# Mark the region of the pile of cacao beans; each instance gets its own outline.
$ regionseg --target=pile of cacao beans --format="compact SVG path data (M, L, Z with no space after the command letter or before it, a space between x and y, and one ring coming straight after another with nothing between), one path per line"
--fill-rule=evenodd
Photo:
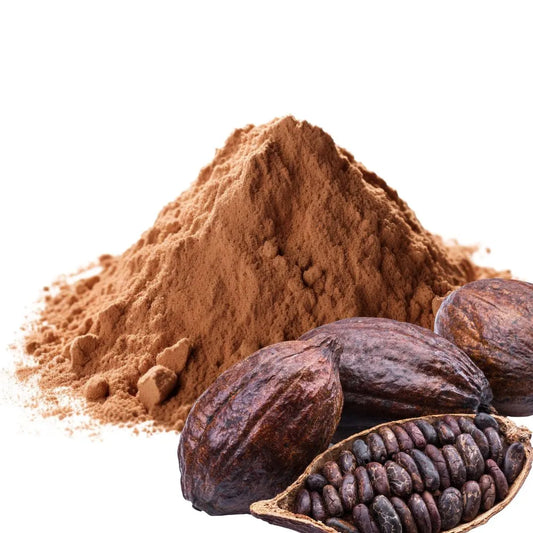
M533 284L513 280L489 279L469 283L446 296L436 316L434 331L384 318L370 317L347 318L306 332L299 340L280 343L260 349L219 376L194 404L186 421L178 447L182 492L195 508L214 514L250 513L268 521L304 532L336 529L340 531L434 533L468 522L482 512L488 515L509 502L531 466L530 433L523 429L519 440L502 433L502 418L488 415L525 416L533 414ZM383 424L363 438L346 439L354 445L305 480L306 485L295 497L292 483L324 454L337 433L352 434L382 422L414 417L423 419ZM453 413L473 414L455 417ZM434 415L447 415L433 420Z

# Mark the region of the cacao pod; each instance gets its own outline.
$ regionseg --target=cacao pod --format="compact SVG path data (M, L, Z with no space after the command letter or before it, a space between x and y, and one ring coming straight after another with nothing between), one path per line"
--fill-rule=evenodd
M263 348L221 374L193 405L181 434L178 451L183 496L192 502L194 507L214 515L247 513L252 502L275 495L294 479L316 455L327 447L338 423L342 408L342 392L337 368L340 351L338 344L330 339L322 339L318 342L289 341Z
M449 341L420 326L387 319L358 317L341 320L319 327L304 334L300 340L315 341L321 338L336 338L342 347L339 371L344 394L344 409L342 422L352 423L358 419L385 418L389 420L405 417L436 413L471 412L488 409L492 396L489 384L482 372L464 353Z
M533 284L514 280L507 280L495 278L475 281L467 284L448 295L441 304L435 319L435 332L451 341L467 354L486 375L490 383L494 396L493 404L500 414L511 416L528 416L533 414Z

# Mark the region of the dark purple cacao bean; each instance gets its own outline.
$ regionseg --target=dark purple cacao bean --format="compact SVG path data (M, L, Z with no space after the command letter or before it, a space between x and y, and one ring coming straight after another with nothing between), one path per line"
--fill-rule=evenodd
M486 436L483 431L482 431L476 427L470 434L478 446L479 449L484 460L485 459L489 458L490 450L489 443Z
M458 422L462 433L467 433L471 434L471 433L476 427L472 418L462 416L464 417L458 417Z
M452 485L457 488L461 488L466 481L466 477L467 477L465 464L458 450L452 445L445 445L441 450L446 462L450 476L450 480Z
M397 439L399 445L400 451L405 452L410 450L414 447L414 443L404 428L398 425L392 425L391 428L395 435Z
M443 417L443 421L451 428L453 433L454 433L455 437L462 433L462 432L458 423L457 417L456 417L452 415L446 415Z
M474 419L474 423L479 429L484 430L489 427L491 427L499 432L499 427L498 423L495 418L490 415L486 413L478 413Z
M321 474L317 473L313 473L308 476L306 480L306 485L310 491L316 491L321 493L324 486L328 484L328 480Z
M388 479L386 471L384 466L377 462L370 462L366 467L372 486L374 490L375 494L380 494L390 497L390 488Z
M439 533L441 530L441 520L439 512L434 498L432 494L427 491L422 492L422 497L427 507L431 522L432 529L432 533Z
M343 477L339 465L334 461L327 461L322 468L322 473L324 477L328 480L329 484L333 485L337 489L341 487Z
M440 449L433 445L429 444L425 448L424 452L429 458L433 463L439 474L440 480L440 489L444 490L451 485L450 475L448 469L445 459Z
M403 533L403 531L400 519L392 504L388 498L381 494L376 497L372 503L372 510L377 523L382 533Z
M498 431L492 427L488 427L484 429L484 433L488 442L489 446L489 457L495 461L501 467L504 458L503 443Z
M407 504L403 500L398 497L393 496L391 499L391 503L392 503L400 519L404 533L419 533L413 516Z
M311 500L311 515L315 520L324 522L328 517L325 505L321 495L315 491L310 492Z
M462 519L464 522L468 522L474 519L478 515L481 503L481 490L479 485L476 481L470 480L464 484L461 491L463 500L463 512Z
M416 522L419 533L432 533L432 529L431 518L428 511L427 507L422 497L417 492L411 495L408 501L408 505Z
M520 442L515 442L509 446L506 452L503 464L503 470L508 483L513 483L520 473L521 472L526 460L526 455L524 445Z
M421 475L417 465L413 458L404 452L400 452L394 456L394 460L408 472L411 477L413 489L416 492L423 492L424 488L424 483Z
M396 453L400 451L398 442L396 437L394 433L389 426L383 426L378 429L378 432L382 439L384 443L388 456L391 456Z
M369 510L367 506L363 504L359 504L354 507L352 514L355 525L361 533L380 533L377 525L371 515Z
M305 489L301 489L298 493L295 502L295 513L300 514L307 515L311 515L311 497L309 491Z
M356 484L358 501L364 504L366 504L373 500L374 494L374 490L371 483L368 473L365 467L361 466L356 468L354 472L355 484Z
M372 432L367 435L366 440L367 445L370 451L372 461L382 463L386 460L387 456L386 448L382 438L376 432Z
M425 486L428 491L434 491L438 489L440 485L440 476L433 462L421 451L417 449L413 449L410 453L417 465L422 477Z
M481 491L481 507L482 511L487 511L494 506L496 499L496 490L494 480L489 474L485 474L480 477L479 484Z
M484 471L485 464L479 448L471 435L466 433L464 433L457 437L455 445L461 456L465 465L467 477L467 479L476 481L480 478Z
M336 517L343 515L343 508L337 489L332 485L326 485L323 489L322 495L324 502L325 507L327 512L329 516Z
M435 424L435 427L438 437L441 447L447 444L453 444L456 438L454 433L450 427L442 420L438 420Z
M339 490L339 495L343 506L346 512L350 512L357 503L357 490L355 484L355 478L353 474L346 474L343 479L341 487Z
M345 520L338 518L328 518L325 523L328 526L334 529L340 533L358 533L357 528L353 525Z
M401 424L406 431L414 444L415 447L422 450L424 449L427 443L425 438L423 434L417 426L411 421Z
M401 498L407 498L412 492L412 480L410 474L404 468L394 461L387 461L385 464L385 468L389 482L391 493Z
M355 457L351 451L347 450L343 450L340 454L338 459L338 463L343 474L353 473L357 465Z
M489 458L486 462L486 469L487 473L491 475L495 483L497 499L501 501L507 497L509 490L509 486L506 478L504 474L495 461Z
M422 432L428 444L438 445L438 439L436 431L432 424L427 421L422 419L414 420L415 423Z
M461 520L463 512L463 501L461 492L456 487L451 487L442 492L438 500L437 505L441 519L442 530L448 530L453 528L459 524Z
M356 439L352 444L352 451L355 457L357 462L357 466L364 466L372 460L370 452L367 445L364 440L360 439Z

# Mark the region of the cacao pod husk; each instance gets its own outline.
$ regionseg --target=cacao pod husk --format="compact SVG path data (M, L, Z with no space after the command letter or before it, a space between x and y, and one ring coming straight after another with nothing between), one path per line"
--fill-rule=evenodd
M322 339L318 342L288 341L263 348L221 374L193 405L181 434L178 451L183 496L198 509L213 515L247 513L252 502L273 496L294 480L307 464L328 445L340 418L343 399L338 373L339 346L332 339Z
M451 341L467 354L486 375L490 383L494 396L493 405L500 414L511 416L528 416L533 414L533 284L520 281L494 278L475 281L467 284L449 294L442 303L435 318L435 332Z

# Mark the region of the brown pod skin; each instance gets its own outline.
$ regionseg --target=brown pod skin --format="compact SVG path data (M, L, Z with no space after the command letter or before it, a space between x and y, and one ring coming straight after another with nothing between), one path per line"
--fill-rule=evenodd
M449 474L450 474L450 481L453 486L460 489L466 481L467 476L465 464L458 450L452 445L445 445L441 451L445 459Z
M440 480L440 490L444 490L451 485L450 475L448 469L445 459L440 449L433 445L429 444L425 448L424 452L429 458L433 463L439 474Z
M377 495L372 504L372 511L380 529L381 533L403 533L403 531L400 519L394 507L388 498L383 495Z
M496 490L496 495L498 500L502 500L506 498L508 494L509 490L509 486L506 478L504 474L495 461L489 458L486 462L486 470L489 475L493 478L495 484Z
M308 515L308 517L311 513L311 497L309 491L305 489L301 489L298 493L296 498L295 505L295 513L299 514Z
M443 530L448 530L453 528L460 523L463 513L463 501L461 492L456 487L450 487L443 492L439 498L437 505L441 519L441 525Z
M460 434L462 433L456 417L452 415L447 415L443 417L443 421L450 427L456 437Z
M378 433L372 432L367 435L366 442L370 452L373 461L381 463L385 462L387 458L387 451L383 440Z
M490 415L486 413L482 412L477 414L474 419L474 423L479 429L484 430L489 427L491 427L499 432L499 427L498 423L495 418Z
M490 457L490 449L488 440L484 432L477 427L469 433L472 437L476 443L484 460Z
M402 427L398 425L392 425L391 428L397 439L399 445L400 451L405 452L409 451L414 448L414 444L412 440L406 430Z
M368 416L383 416L389 419L398 419L420 416L432 413L476 412L482 407L486 410L493 398L487 379L471 359L454 345L427 329L411 324L382 318L356 317L341 320L319 327L304 334L301 339L317 339L325 335L332 335L343 347L339 371L345 397L345 411Z
M493 405L500 414L511 416L527 416L533 413L533 284L515 280L485 279L468 283L450 294L443 300L435 319L435 332L451 341L467 354L488 377L494 396Z
M363 504L359 504L354 507L352 514L355 525L360 532L361 533L380 533L377 525L371 515L369 510L367 506Z
M449 444L454 444L456 437L454 433L450 427L443 421L440 420L435 423L435 427L439 441L440 445L443 446Z
M343 506L346 512L350 512L357 503L357 490L355 484L355 478L353 474L346 474L343 479L341 487L339 490L339 495Z
M489 457L492 459L500 466L502 465L504 455L503 448L503 443L498 431L492 427L488 427L483 430L489 445Z
M479 480L479 484L481 491L481 507L482 511L487 511L494 506L496 499L496 490L494 481L492 477L488 474L484 474Z
M359 533L356 527L350 523L346 521L339 518L330 518L325 521L326 525L332 528L341 533Z
M324 477L328 480L328 482L336 488L340 488L343 478L339 465L334 461L328 461L323 465L322 469L322 473Z
M503 471L509 484L513 483L521 471L526 461L526 455L524 445L520 442L512 443L507 450L505 456L503 463Z
M316 455L328 447L341 415L343 399L337 366L340 353L338 344L330 339L323 339L323 344L294 341L284 342L263 348L227 370L200 396L191 409L180 437L178 452L183 496L197 508L213 515L247 513L252 502L274 496L295 480Z
M357 499L364 504L368 503L373 500L374 494L374 490L367 471L365 467L361 466L357 467L354 473L355 482L357 490Z
M430 517L432 529L432 533L439 533L441 530L441 520L439 512L434 498L432 494L425 490L422 494L422 498L426 505Z
M324 486L328 484L328 480L321 474L317 473L313 473L307 477L306 482L307 488L311 491L316 491L321 493Z
M471 434L473 430L475 430L476 426L471 418L465 417L459 417L458 422L462 433L467 433Z
M417 465L422 477L425 486L428 491L436 491L440 485L440 476L435 466L428 456L427 456L421 451L417 449L413 449L410 453Z
M419 533L432 533L432 529L431 518L428 511L427 507L422 497L417 492L411 495L408 501L408 505L416 522Z
M340 454L338 459L338 463L343 474L352 473L355 469L357 465L356 460L352 452L348 450L343 450Z
M415 423L423 434L425 439L428 444L438 445L438 439L436 431L432 424L422 419L417 419Z
M381 426L383 427L378 428L378 433L381 437L384 443L388 456L391 456L400 451L399 445L396 437L394 433L390 427L386 426Z
M403 500L398 497L393 496L391 499L391 503L393 504L394 508L400 519L403 529L404 533L419 533L413 516L407 504Z
M394 461L388 461L384 464L388 479L391 493L401 498L407 498L412 492L412 480L410 474L404 468Z
M315 491L310 492L311 500L311 516L316 520L321 521L325 521L328 517L324 502L321 495Z
M334 486L330 485L326 485L323 489L322 495L325 507L327 512L329 516L336 517L343 515L343 506L341 501L337 490Z
M472 436L466 433L464 433L457 437L455 445L461 456L465 465L467 477L467 479L477 481L484 472L485 466L482 455L477 445Z
M373 488L375 493L384 495L388 497L390 496L390 487L387 475L385 468L382 464L375 462L370 462L366 467Z
M417 465L413 458L404 452L400 452L394 456L394 460L408 472L411 477L413 490L417 492L422 492L424 489L424 483L421 475Z
M463 509L462 522L468 522L474 519L478 515L481 503L481 490L479 485L476 481L470 480L465 483L461 490L463 501Z
M414 444L416 448L423 450L427 444L426 440L423 434L414 422L410 421L403 424L402 425L406 431Z

